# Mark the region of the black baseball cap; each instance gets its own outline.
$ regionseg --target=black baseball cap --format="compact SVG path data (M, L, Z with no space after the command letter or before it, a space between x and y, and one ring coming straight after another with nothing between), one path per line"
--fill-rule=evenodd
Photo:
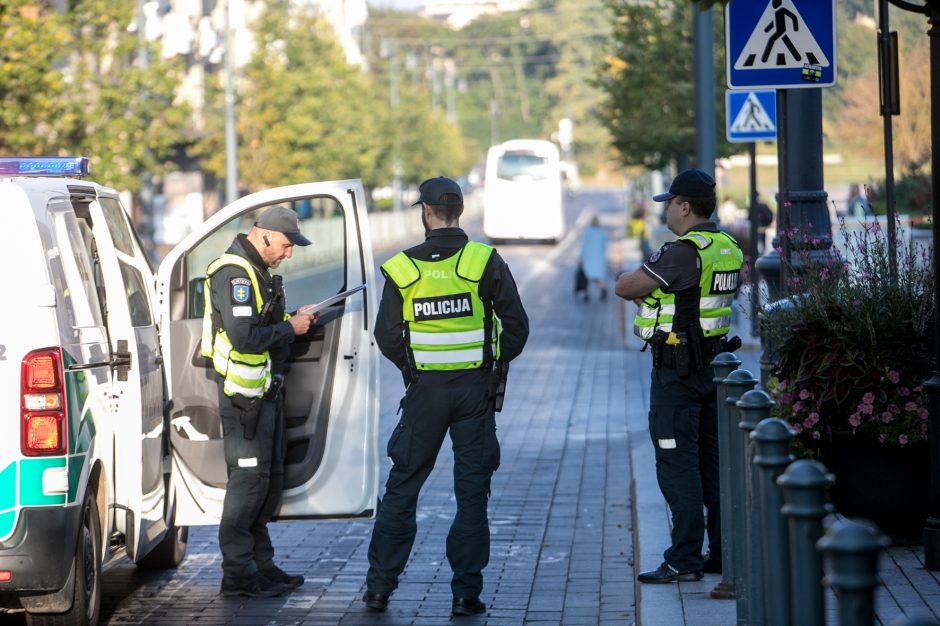
M683 196L697 198L707 198L715 196L715 180L705 172L694 168L681 171L673 180L668 192L655 195L652 201L659 202L666 202L677 196Z
M299 218L296 212L284 206L278 205L270 208L263 213L254 224L257 227L267 230L279 232L285 235L292 244L300 246L307 246L313 243L300 232Z
M419 187L420 195L418 199L412 206L424 203L433 205L454 206L459 205L463 203L462 191L460 187L454 180L444 177L437 177L428 179L421 183ZM448 194L455 194L458 200L447 200L443 198Z

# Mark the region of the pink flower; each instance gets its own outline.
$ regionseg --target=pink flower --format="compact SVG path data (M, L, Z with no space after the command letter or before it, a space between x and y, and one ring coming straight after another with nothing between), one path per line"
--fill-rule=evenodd
M913 402L908 401L905 405L905 410L911 412L916 412L917 410L917 405Z
M861 416L857 413L853 413L849 418L849 422L855 429L859 426L861 422Z
M863 404L871 405L872 404L874 400L874 396L872 392L866 392L863 396L862 400Z
M786 392L781 394L779 399L781 404L786 405L790 405L793 400L792 394Z
M874 408L872 404L861 404L858 408L859 412L869 415L873 414L873 408Z
M819 422L819 416L818 412L814 412L816 411L810 413L807 419L811 421L813 425L814 425Z
M899 436L898 441L901 446L907 445L908 441L908 437L903 434Z
M893 414L889 411L884 411L881 415L881 419L885 424L890 423L892 422L894 418Z
M918 416L919 416L921 420L927 420L929 416L929 412L927 408L923 407L919 409L918 410Z
M900 387L898 390L898 394L903 397L907 397L911 394L910 390L906 387Z
M799 401L795 403L794 403L792 407L793 412L795 413L799 413L804 411L805 410L805 406L803 402Z
M810 392L806 389L805 388L799 391L799 398L802 400L807 400L810 396Z
M784 392L787 388L787 381L782 379L779 383L779 390Z
M814 422L808 416L803 422L803 426L807 429L811 429L814 425Z
M792 429L793 429L795 433L800 433L803 429L802 423L801 425L799 422L792 424Z
M892 413L896 415L899 414L900 410L897 404L892 403L888 405L888 410L892 412Z
M899 382L900 378L899 373L896 371L892 370L890 371L889 371L887 376L889 381L893 383L893 384L897 384Z

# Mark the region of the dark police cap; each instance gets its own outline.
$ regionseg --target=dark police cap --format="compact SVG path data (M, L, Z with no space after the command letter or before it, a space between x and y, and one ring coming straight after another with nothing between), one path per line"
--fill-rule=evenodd
M423 181L419 187L420 195L418 199L412 206L424 203L433 205L454 206L459 205L463 203L462 191L460 187L454 180L444 177L437 177ZM447 194L452 194L456 195L457 199L446 199Z
M255 227L284 234L292 244L300 246L306 246L313 243L300 232L300 227L299 218L296 212L286 207L278 205L270 208L263 213L255 223Z
M677 196L683 196L697 198L705 198L714 197L716 181L708 174L698 169L692 168L680 172L673 180L668 192L654 196L653 200L657 202L666 202Z

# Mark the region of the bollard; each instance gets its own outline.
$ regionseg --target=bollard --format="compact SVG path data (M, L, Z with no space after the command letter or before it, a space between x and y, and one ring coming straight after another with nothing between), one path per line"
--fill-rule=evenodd
M722 579L711 592L710 597L718 599L731 599L735 598L734 575L734 550L731 493L731 475L730 471L731 445L733 433L732 421L729 417L730 408L726 402L727 395L723 379L740 366L741 361L731 353L723 352L715 356L711 364L714 369L714 381L717 385L717 416L719 444L719 457L721 461L719 469L721 537L722 559Z
M753 389L757 382L752 373L746 370L738 369L731 373L723 382L726 394L725 403L728 409L727 419L730 423L729 457L721 462L729 464L731 513L732 536L735 545L732 551L733 564L732 569L734 578L737 618L738 625L754 625L753 621L749 619L748 592L750 586L746 564L747 558L745 533L747 521L746 512L746 487L745 482L746 472L745 451L740 428L735 428L740 420L740 412L735 403L746 392Z
M832 509L827 503L826 491L834 479L820 462L803 459L791 463L777 481L783 488L785 504L782 511L788 520L790 553L791 613L793 623L803 626L825 626L825 608L822 582L823 572L821 555L816 551L816 545L822 534L822 520Z
M760 564L761 552L761 527L756 499L758 492L755 472L752 462L753 448L750 441L750 435L760 421L768 417L771 403L765 408L742 407L735 402L739 415L738 454L741 460L740 479L741 531L739 545L742 555L742 575L746 581L743 592L739 592L738 596L744 595L743 604L745 623L749 626L761 626L765 620L766 604L762 601L763 587ZM742 608L739 604L739 620Z
M782 490L777 483L778 478L794 458L788 452L795 434L785 421L775 418L764 418L757 426L751 435L755 453L753 460L758 475L759 491L758 506L762 522L761 545L765 613L767 626L791 626L790 600L789 547L786 520L780 513L784 503ZM737 403L744 410L756 409L769 412L774 403L764 391L754 390L745 394Z
M872 523L862 520L858 521L843 519L836 523L827 535L820 539L817 546L825 555L829 564L829 573L824 582L832 587L837 597L840 626L872 626L874 622L874 590L879 583L878 574L878 559L889 542Z

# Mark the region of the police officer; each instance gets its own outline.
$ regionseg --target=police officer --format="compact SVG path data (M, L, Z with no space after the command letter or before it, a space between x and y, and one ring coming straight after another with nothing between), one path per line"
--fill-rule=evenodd
M298 215L287 207L275 206L265 211L247 234L238 234L228 250L208 266L201 354L211 359L219 378L219 403L228 480L219 530L219 543L223 558L222 595L269 597L303 585L304 576L287 574L273 562L274 551L267 528L283 489L286 443L281 386L291 341L307 332L315 318L306 314L286 315L280 277L269 272L291 257L293 245L308 246L311 242L300 233Z
M635 319L635 333L647 342L653 353L650 398L650 432L655 450L657 481L673 515L672 545L664 552L664 561L657 569L641 573L637 579L644 583L663 583L700 580L704 571L721 572L716 388L711 360L719 352L732 350L741 344L738 338L728 341L732 303L744 257L738 244L709 219L716 206L715 181L706 173L693 168L677 174L668 192L653 197L656 202L666 202L666 224L679 240L665 244L634 272L620 275L614 291L622 298L636 301L640 307ZM701 552L706 525L710 556L706 563ZM707 523L702 507L707 508Z
M419 201L427 240L393 257L381 267L386 280L374 334L382 353L402 371L406 389L400 405L402 416L386 448L393 463L377 515L368 552L369 567L363 600L370 611L384 611L410 554L416 534L416 505L421 487L430 474L445 436L449 430L454 452L454 490L458 509L446 540L446 555L452 569L453 616L480 614L487 608L479 598L482 588L482 570L488 563L490 544L487 511L491 477L499 464L499 445L496 435L494 392L507 363L520 354L528 337L528 320L508 266L492 247L471 241L457 223L464 209L461 188L452 180L438 176L421 183Z

